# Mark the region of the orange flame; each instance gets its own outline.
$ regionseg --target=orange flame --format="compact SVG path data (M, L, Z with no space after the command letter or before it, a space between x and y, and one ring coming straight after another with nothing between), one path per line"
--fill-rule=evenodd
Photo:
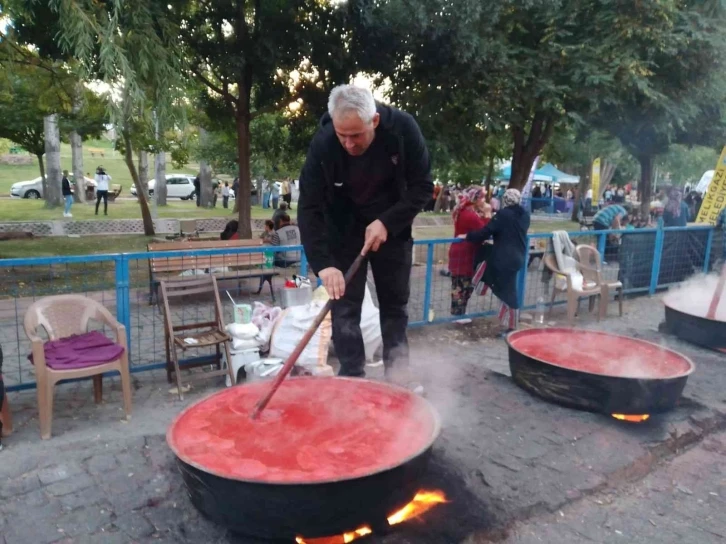
M636 423L644 422L650 418L650 414L636 415L612 414L612 418L613 417L618 420Z
M411 502L387 518L389 525L396 525L423 514L438 504L447 502L444 492L438 491L419 491ZM311 539L305 539L302 537L296 537L297 544L347 544L362 537L372 534L372 528L365 526L354 531L335 536Z

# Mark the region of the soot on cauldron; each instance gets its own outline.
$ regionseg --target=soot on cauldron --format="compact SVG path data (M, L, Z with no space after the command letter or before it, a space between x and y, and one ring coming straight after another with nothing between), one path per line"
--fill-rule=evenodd
M689 359L676 352L646 341L601 332L564 328L518 330L508 336L510 369L515 383L524 389L546 400L570 407L607 414L624 421L645 420L650 414L668 411L675 406L685 386L688 377L695 367Z
M686 341L726 353L726 295L722 296L721 303L717 306L714 318L706 317L718 286L718 277L714 275L707 275L691 279L681 286L669 292L663 299L665 310L665 327L666 331Z

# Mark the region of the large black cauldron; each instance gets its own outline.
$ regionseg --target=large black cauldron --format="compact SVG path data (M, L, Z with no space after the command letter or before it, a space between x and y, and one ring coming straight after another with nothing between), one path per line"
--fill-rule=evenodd
M649 342L601 332L564 328L524 330L513 332L508 337L510 369L515 383L524 389L546 400L574 408L607 414L641 415L664 412L674 408L695 366L687 357Z
M316 538L349 532L365 525L381 529L388 528L387 517L410 502L420 489L421 478L426 469L432 446L441 429L438 415L428 402L403 389L372 381L342 378L294 378L285 381L258 420L252 422L247 415L268 384L249 384L221 391L189 407L177 417L167 433L167 441L177 457L192 503L208 518L236 532L259 538L294 541L295 536Z

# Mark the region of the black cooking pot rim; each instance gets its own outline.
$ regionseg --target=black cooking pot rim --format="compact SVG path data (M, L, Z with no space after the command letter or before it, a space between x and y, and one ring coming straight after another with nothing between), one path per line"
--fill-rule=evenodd
M668 294L662 300L663 305L668 308L676 312L692 317L706 321L719 324L726 325L726 321L714 318L710 318L706 316L701 316L687 312L672 305L667 302Z
M182 418L185 413L212 396L226 390L216 391L195 402L187 407L174 418L166 433L166 442L174 454L180 461L201 471L228 480L258 485L295 486L312 486L358 480L381 474L400 467L424 454L431 448L441 432L441 420L437 411L429 401L401 386L369 379L334 376L332 380L365 381L405 392L427 409L432 419L433 427L430 439L426 445L419 450L395 464L377 469L367 474L350 478L343 477L317 480L312 482L308 481L277 481L236 478L221 474L186 458L178 452L171 439L171 433L178 420ZM331 377L322 378L311 376L288 377L286 380L305 380L330 379Z
M695 363L688 357L674 350L649 341L637 338L600 331L585 329L581 329L570 327L554 327L543 329L524 329L513 331L507 335L506 340L509 347L522 355L545 365L589 375L616 379L633 380L669 380L687 377L695 371ZM512 345L512 341L519 336L525 336L527 333L535 335L538 331L545 334L558 332L571 333L577 333L582 332L590 334L596 334L613 338L621 338L642 343L651 345L661 350L669 352L679 357L687 362L690 367L688 371L675 376L671 376L666 378L635 378L623 376L614 376L610 374L591 372L560 365L536 357L522 351Z

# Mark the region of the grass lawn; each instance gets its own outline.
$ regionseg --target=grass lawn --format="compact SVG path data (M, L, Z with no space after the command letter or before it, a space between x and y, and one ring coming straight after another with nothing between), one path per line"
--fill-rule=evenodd
M84 171L93 175L97 166L103 165L115 184L121 184L126 195L132 185L131 175L120 153L112 149L112 142L105 140L92 140L83 143L83 149ZM9 196L10 188L13 183L35 179L40 176L40 172L37 160L33 155L29 155L33 159L32 164L19 166L15 165L0 165L0 195ZM72 171L71 146L61 142L61 169ZM168 159L166 173L180 173L197 174L196 165L188 165L184 168L175 169ZM150 156L149 164L150 168L149 175L151 179L154 175L153 156ZM95 158L91 153L90 149L103 150L105 156L101 157L97 152Z

